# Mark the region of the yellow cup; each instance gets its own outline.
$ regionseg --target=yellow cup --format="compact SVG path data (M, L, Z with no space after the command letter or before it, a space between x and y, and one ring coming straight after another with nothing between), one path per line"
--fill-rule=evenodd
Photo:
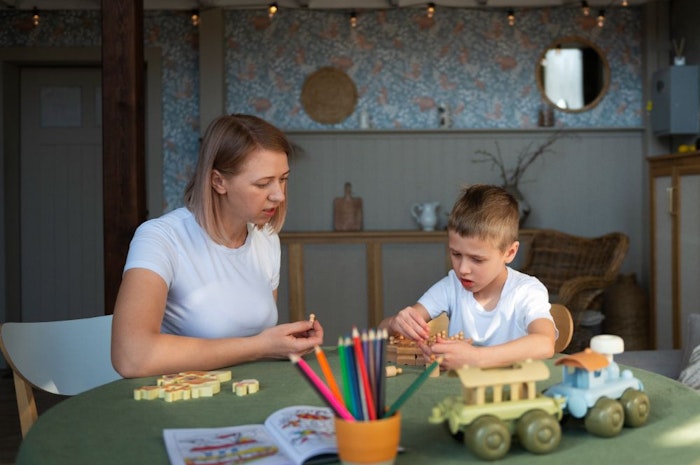
M335 423L336 435L340 460L345 465L392 465L395 460L399 446L401 425L400 413L398 412L391 417L373 421L359 421L351 422L335 417Z

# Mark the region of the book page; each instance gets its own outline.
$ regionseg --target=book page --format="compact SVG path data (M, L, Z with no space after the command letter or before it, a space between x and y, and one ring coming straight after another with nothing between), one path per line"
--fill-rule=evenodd
M335 433L334 414L330 408L309 406L293 406L276 411L267 418L265 425L271 435L275 437L281 449L298 464L307 462L321 463L327 459L329 453L334 460L337 456L337 446ZM313 457L326 455L315 460L309 460Z
M238 464L242 463L260 465L295 465L293 461L285 455L263 425L247 425L233 427L178 429L164 429L163 434L169 459L172 465L205 465Z

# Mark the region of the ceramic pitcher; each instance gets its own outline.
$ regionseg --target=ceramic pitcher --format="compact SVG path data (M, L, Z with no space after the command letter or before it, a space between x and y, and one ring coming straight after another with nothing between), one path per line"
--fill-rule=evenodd
M438 221L438 211L440 208L439 202L426 202L424 203L418 203L413 205L411 209L412 215L424 231L433 231Z

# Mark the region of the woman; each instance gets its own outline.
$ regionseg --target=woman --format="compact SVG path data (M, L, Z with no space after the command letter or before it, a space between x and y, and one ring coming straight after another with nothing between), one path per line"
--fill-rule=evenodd
M280 271L280 244L278 235L286 216L286 185L290 170L288 161L291 145L281 131L258 117L247 115L231 115L217 118L209 125L203 140L196 169L185 191L185 206L143 224L137 230L131 243L114 312L112 335L112 363L123 377L143 377L192 370L210 370L264 358L287 358L289 354L304 354L323 342L323 329L318 322L303 321L278 325L276 302Z

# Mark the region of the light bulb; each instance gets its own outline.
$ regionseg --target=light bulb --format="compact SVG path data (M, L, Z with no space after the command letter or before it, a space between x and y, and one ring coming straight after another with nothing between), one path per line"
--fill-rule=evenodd
M599 28L603 28L604 27L605 19L605 12L604 10L600 10L597 19L597 24Z
M515 15L513 10L508 10L507 15L508 23L511 27L515 25Z
M40 22L40 18L39 11L36 7L33 8L32 21L34 26L36 27L38 26Z
M429 3L427 7L427 17L430 19L432 19L434 15L435 11L435 4L433 3Z
M587 1L585 1L585 0L581 2L583 15L585 16L589 16L590 14L590 8Z
M269 5L268 10L268 14L270 19L272 19L274 17L278 10L278 6L277 3L273 3Z

